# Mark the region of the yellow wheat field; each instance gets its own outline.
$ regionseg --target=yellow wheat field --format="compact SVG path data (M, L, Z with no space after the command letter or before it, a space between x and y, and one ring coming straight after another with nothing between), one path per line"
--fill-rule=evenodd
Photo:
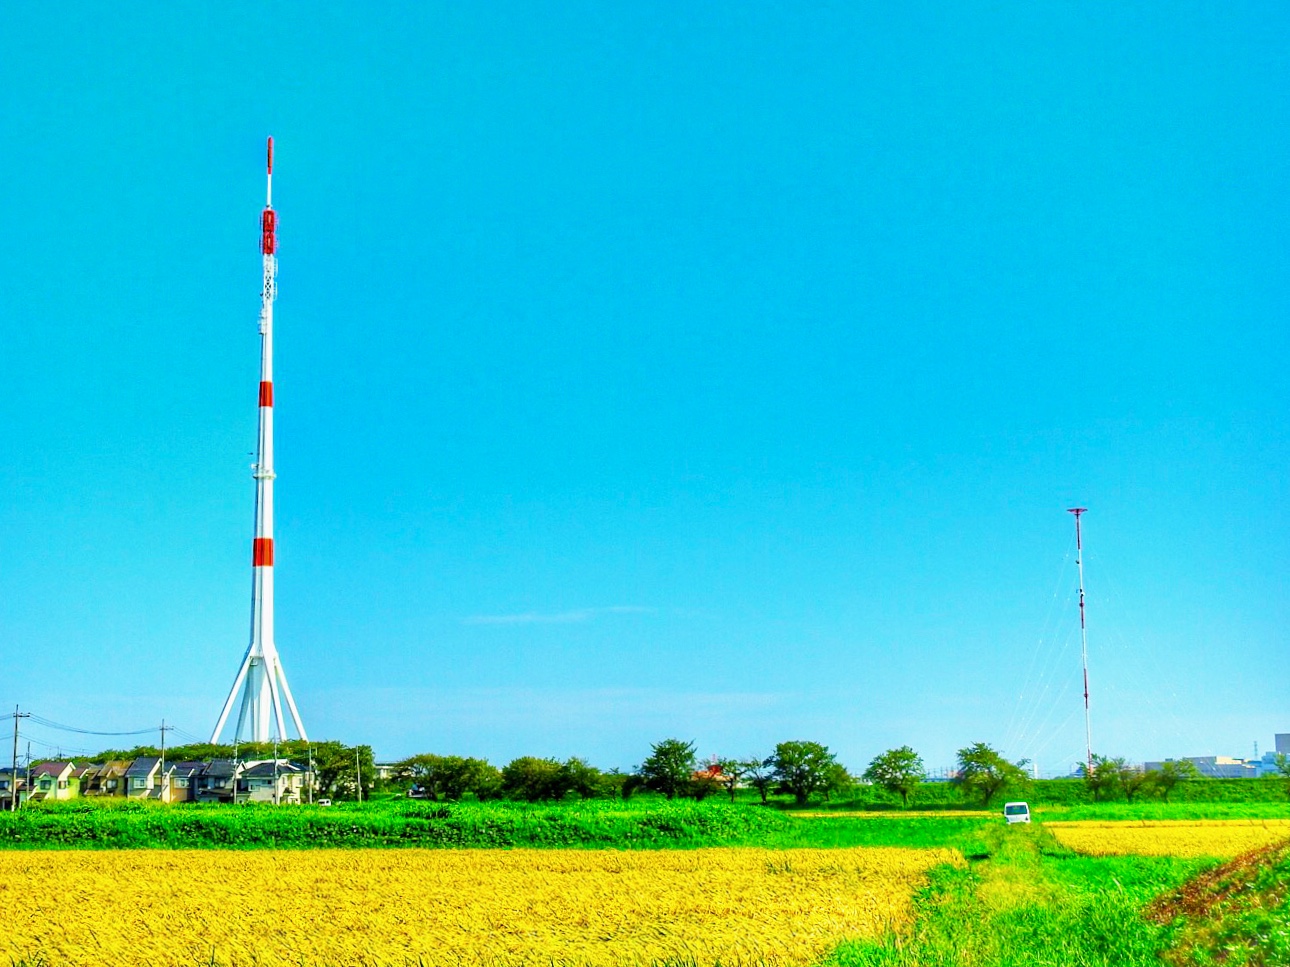
M1264 845L1290 838L1290 820L1266 819L1240 820L1102 821L1045 822L1044 826L1064 845L1079 852L1091 855L1136 855L1227 858Z
M845 938L874 937L909 921L911 893L934 864L963 861L953 850L860 849L776 851L750 848L652 852L495 850L137 851L0 852L0 961L72 965L131 964L330 965L629 965L671 959L700 964L809 964Z

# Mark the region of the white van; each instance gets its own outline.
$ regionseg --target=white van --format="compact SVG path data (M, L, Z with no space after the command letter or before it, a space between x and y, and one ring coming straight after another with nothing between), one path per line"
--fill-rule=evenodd
M1031 823L1030 811L1026 802L1007 802L1004 807L1004 815L1005 819L1008 824L1019 823Z

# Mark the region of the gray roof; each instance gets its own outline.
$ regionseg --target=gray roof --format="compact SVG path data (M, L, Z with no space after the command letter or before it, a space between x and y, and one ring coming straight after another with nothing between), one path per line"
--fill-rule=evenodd
M259 763L245 770L241 775L245 778L272 778L275 773L275 763L271 761ZM296 766L284 760L279 760L276 767L277 775L284 775L298 773L302 771Z
M160 762L159 757L139 757L132 762L125 773L125 777L136 778L146 778Z
M214 759L204 765L202 775L214 778L222 778L231 779L234 774L234 764L232 760L226 759Z

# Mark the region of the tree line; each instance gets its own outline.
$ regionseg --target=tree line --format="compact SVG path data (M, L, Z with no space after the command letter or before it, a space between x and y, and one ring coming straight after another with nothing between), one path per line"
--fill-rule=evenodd
M479 800L558 801L567 797L627 799L642 789L672 798L702 799L724 794L734 801L740 789L754 789L764 805L772 794L790 795L799 807L814 799L844 798L856 783L870 783L900 797L904 806L928 776L922 757L907 744L876 755L859 775L852 775L824 744L800 740L780 742L768 756L714 757L709 764L700 764L695 743L671 738L653 744L647 757L631 771L601 770L578 756L563 760L522 755L500 768L481 758L418 753L393 764L387 778L378 775L370 745L348 746L336 741L316 742L244 743L237 746L194 744L166 749L168 761L284 758L316 770L316 795L349 798L396 791L436 800L457 801L469 796ZM1167 761L1155 770L1143 770L1121 757L1093 755L1093 768L1081 771L1095 802L1121 796L1130 801L1152 795L1166 801L1179 782L1202 778L1189 760ZM987 806L1003 793L1024 791L1030 781L1026 760L1011 761L987 743L978 742L958 750L953 778L965 799ZM130 750L107 750L92 758L96 761L159 755L158 747L140 746ZM1290 796L1290 761L1279 755L1278 764Z
M697 758L695 743L671 738L652 744L650 754L632 772L602 771L582 759L519 757L500 769L481 759L431 755L412 756L395 765L395 781L428 798L456 801L470 794L481 800L504 798L533 802L562 800L566 797L627 799L641 789L676 798L702 799L726 793L733 802L740 789L755 789L764 805L771 794L791 795L796 805L803 806L813 799L843 798L856 783L868 783L900 796L903 806L929 776L921 756L907 744L876 755L859 775L854 777L825 745L812 741L781 741L767 757L714 757L706 767ZM955 774L950 778L965 799L987 807L1004 794L1022 794L1031 783L1026 759L1011 761L988 743L978 742L957 750ZM1128 800L1152 794L1166 801L1179 782L1203 778L1192 762L1185 760L1164 762L1159 769L1143 770L1120 758L1093 756L1093 768L1083 777L1096 802L1122 793ZM1290 763L1280 756L1281 772L1290 795Z
M519 757L500 769L482 759L428 754L411 756L395 765L394 779L422 797L454 801L470 795L482 800L505 798L532 802L561 800L571 795L581 798L628 798L642 789L673 798L703 799L725 793L733 802L740 789L755 789L764 805L771 794L790 795L799 807L818 797L826 801L843 795L858 782L872 783L900 796L905 805L918 785L927 780L927 771L920 756L909 745L891 749L874 758L860 776L853 776L823 743L798 740L780 742L769 755L743 758L715 757L707 767L699 763L695 743L669 737L652 745L649 755L632 772L603 771L576 757L562 762L553 758ZM987 803L1004 789L1025 783L1024 762L1012 763L983 742L960 750L957 781L970 797L978 796Z

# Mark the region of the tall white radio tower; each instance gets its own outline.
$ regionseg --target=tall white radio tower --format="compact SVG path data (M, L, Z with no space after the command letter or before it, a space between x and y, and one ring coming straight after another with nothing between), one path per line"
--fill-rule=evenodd
M1088 508L1076 507L1067 510L1075 516L1077 547L1076 561L1079 581L1078 598L1080 616L1081 648L1083 671L1083 691L1086 733L1086 775L1091 775L1093 770L1093 757L1091 741L1091 723L1089 706L1088 658L1085 612L1085 593L1082 557L1082 536L1080 522L1081 515L1086 512Z
M268 743L274 737L287 738L282 707L284 702L300 739L307 738L274 642L273 581L273 420L272 341L273 305L276 295L276 214L272 206L271 185L274 143L270 136L267 145L267 179L266 204L261 217L261 249L263 257L263 281L259 330L261 337L261 371L259 387L259 428L257 461L253 468L256 487L251 634L250 643L210 739L216 744L240 691L241 699L234 739Z

